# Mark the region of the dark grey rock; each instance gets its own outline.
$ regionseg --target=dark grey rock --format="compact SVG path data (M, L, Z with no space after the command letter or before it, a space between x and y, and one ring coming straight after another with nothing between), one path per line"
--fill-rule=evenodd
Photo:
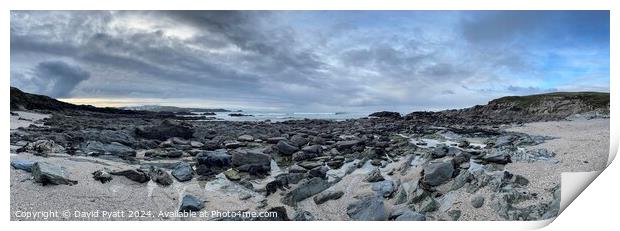
M220 149L213 151L209 151L203 152L197 155L195 158L199 165L204 165L207 167L226 167L231 166L232 160L232 156L227 154L225 150L221 149Z
M108 171L104 170L98 170L92 173L93 177L93 179L100 181L101 183L105 183L108 182L112 180L112 176Z
M425 184L431 186L437 186L443 184L451 179L454 172L454 168L452 163L449 161L444 162L432 162L425 166L424 171L424 175L422 181Z
M388 217L385 208L383 200L379 197L373 196L367 196L363 197L347 206L347 214L351 219L361 221L385 221Z
M199 211L204 208L204 202L200 200L196 197L188 194L183 197L181 205L179 211L183 212L184 211Z
M27 172L31 172L33 166L35 162L34 161L26 160L12 160L10 163L13 168L26 171Z
M384 179L384 178L381 174L381 172L379 168L376 168L369 172L366 178L365 177L365 181L372 183L373 182L383 181Z
M327 180L320 178L312 178L299 184L295 189L288 191L282 199L282 203L291 206L295 205L296 203L319 193L330 187L331 185Z
M32 167L32 174L34 178L35 182L40 183L44 185L50 184L59 185L74 185L78 183L77 181L68 179L68 177L65 171L62 167L45 162L35 162Z
M312 221L316 220L314 216L309 212L304 210L305 211L295 211L293 220L296 221Z
M172 176L167 172L164 170L160 168L152 168L149 173L149 177L155 182L164 186L167 186L172 184L173 182Z
M385 180L377 182L376 182L372 184L372 190L377 193L378 196L381 196L387 198L391 196L395 191L396 190L396 186L394 182L389 180Z
M141 169L127 169L129 170L125 170L110 172L111 175L117 175L124 176L129 179L140 183L144 183L150 180L150 178L148 174Z
M287 155L291 155L299 150L299 148L295 146L288 143L287 141L282 140L277 143L276 148L281 154Z
M193 177L193 170L189 163L184 162L180 162L171 172L172 176L174 176L178 181L182 182L191 180Z
M340 151L350 149L359 144L360 144L360 141L358 140L349 140L345 141L340 141L336 143L336 149Z
M471 199L471 203L474 208L479 208L483 206L485 200L484 197L480 196L477 196Z
M168 138L177 137L188 139L193 137L194 130L190 125L169 120L165 120L159 125L151 126L139 127L135 129L135 133L137 136L149 139L163 140L167 140Z
M300 135L293 135L290 140L292 144L298 146L296 147L301 147L307 144L308 144L309 140Z
M315 196L313 199L315 203L315 204L319 205L326 202L330 200L336 200L343 196L345 192L341 191L323 191Z

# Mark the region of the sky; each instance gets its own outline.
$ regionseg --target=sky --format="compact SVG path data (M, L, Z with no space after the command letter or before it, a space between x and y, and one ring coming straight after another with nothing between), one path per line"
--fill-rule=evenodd
M609 91L610 82L609 57L609 11L11 11L10 32L10 84L27 92L47 95L69 102L102 106L165 105L188 107L239 109L257 111L295 111L302 112L367 111L389 110L405 112L470 107L502 96L533 94L558 91Z

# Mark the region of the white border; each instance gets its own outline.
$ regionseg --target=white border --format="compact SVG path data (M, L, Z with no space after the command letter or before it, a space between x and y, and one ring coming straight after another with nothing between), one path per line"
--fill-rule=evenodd
M315 1L304 0L290 1L275 0L255 1L248 0L204 1L179 0L167 1L144 1L112 0L95 2L72 0L37 1L33 0L0 1L2 12L0 22L4 29L0 39L2 59L0 68L3 72L2 83L4 87L0 92L0 98L9 99L8 87L10 78L9 10L110 10L115 9L138 10L191 9L224 9L297 10L301 9L312 10L492 10L498 9L541 10L611 10L611 41L618 41L618 23L620 19L617 6L612 1L594 0L583 1L569 0L546 0L542 1L528 0L515 1L481 0L449 0L417 1L393 0L385 1L365 0ZM298 227L312 229L320 228L357 230L362 229L384 229L388 224L390 229L451 229L504 230L541 228L551 221L544 222L370 222L307 222L303 223L291 222L285 224L268 222L121 222L99 222L94 226L89 222L9 222L12 228L28 229L36 228L72 230L121 228L126 229L176 229L181 228L196 229L250 229L263 228L271 230L289 230ZM604 171L599 179L594 182L573 205L569 206L549 228L559 230L579 228L584 229L593 227L612 227L616 222L616 209L620 205L617 195L619 171L617 165L611 164L615 168ZM610 162L614 157L618 147L618 123L612 119L611 126ZM2 204L6 207L0 212L8 223L10 205L9 196L9 187L2 192ZM2 102L5 123L0 123L0 130L9 131L9 101ZM9 155L5 155L5 167L0 167L3 185L9 186ZM618 44L611 42L611 64L616 63L619 50ZM2 133L2 146L8 151L9 133ZM611 91L612 104L618 101L618 95ZM616 89L618 83L612 77L610 89ZM618 112L612 108L611 117L618 118ZM612 64L610 73L613 77L617 70Z

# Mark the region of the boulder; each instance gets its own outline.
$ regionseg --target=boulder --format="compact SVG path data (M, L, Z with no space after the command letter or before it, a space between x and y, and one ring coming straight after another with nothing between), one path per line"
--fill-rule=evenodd
M484 197L480 196L477 196L471 199L471 205L475 208L479 208L483 206L485 200Z
M286 155L291 155L299 150L299 148L295 146L288 143L287 141L281 140L275 146L279 153Z
M73 185L78 183L77 181L68 179L68 177L65 171L62 167L45 162L35 162L32 167L32 174L35 182L40 183L44 185L50 184L57 185Z
M239 173L236 169L232 168L225 171L224 174L226 178L232 181L238 181L242 178L239 175Z
M503 164L512 163L511 157L509 153L506 151L499 149L495 149L492 151L488 152L480 158L484 161L490 163Z
M94 179L101 182L101 183L105 183L112 180L112 175L108 172L105 170L98 170L92 173Z
M113 142L109 144L105 144L98 141L87 141L82 147L82 151L88 155L96 156L103 155L112 155L120 157L132 157L136 156L136 152L134 149L117 142Z
M262 153L262 151L258 150L232 150L232 162L233 166L237 166L240 171L253 172L266 172L270 170L271 156L267 154Z
M39 140L29 143L25 146L17 150L19 152L31 152L34 154L41 154L45 155L49 153L61 153L65 152L65 148L58 144L57 144L52 140Z
M340 151L350 149L357 145L361 143L359 140L347 140L345 141L338 141L336 144L336 149Z
M34 161L26 160L12 160L10 163L13 168L26 171L27 172L31 172L33 166L35 162Z
M183 212L186 211L199 211L204 208L204 202L200 200L196 197L188 194L183 197L181 205L179 211Z
M343 196L345 192L341 191L323 191L315 196L313 199L315 203L315 204L319 205L326 202L327 201L332 200L336 200Z
M431 186L437 186L449 181L452 177L454 170L453 164L449 160L444 162L432 162L425 166L424 171L424 175L422 181L425 184Z
M188 139L193 137L194 130L191 125L190 125L169 120L165 120L159 125L151 126L139 127L135 129L135 133L137 136L149 139L163 140L167 140L168 138L177 137Z
M301 147L307 144L308 144L309 140L300 135L295 135L290 138L291 145L292 144L298 146L296 147Z
M172 184L173 182L172 176L164 170L160 168L152 168L149 173L149 177L155 182L164 186L167 186Z
M385 221L388 217L385 208L383 200L379 197L373 196L366 196L352 203L347 206L347 214L351 219L361 221Z
M232 156L227 154L225 150L221 149L217 149L219 150L211 151L206 151L201 153L197 155L196 156L195 158L199 165L204 165L209 168L214 167L227 167L231 165L232 161Z
M148 174L141 169L126 169L128 170L114 171L109 173L112 175L117 175L124 176L129 179L140 183L144 183L150 180L150 178Z
M396 186L394 182L389 180L384 180L382 181L376 182L372 184L372 188L371 189L379 196L381 196L387 198L391 196L396 190Z
M282 199L282 203L291 206L295 205L296 203L319 193L330 187L331 185L327 180L320 178L312 178L299 184L295 189L288 191Z
M182 182L191 180L193 177L193 170L189 163L184 162L180 162L171 172L172 176L174 176L178 181Z
M302 161L314 158L318 156L318 155L319 154L306 152L300 151L293 153L292 157L291 157L293 161Z
M314 216L309 212L304 210L305 211L295 211L293 220L296 221L312 221L316 220Z
M242 135L237 138L238 141L243 142L250 142L254 141L254 137L250 135L249 135L245 134L247 135Z

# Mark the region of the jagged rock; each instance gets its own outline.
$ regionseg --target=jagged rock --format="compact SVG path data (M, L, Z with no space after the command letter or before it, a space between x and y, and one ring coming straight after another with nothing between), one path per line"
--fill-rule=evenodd
M112 177L110 173L109 173L105 170L98 170L92 173L93 177L93 179L100 181L101 183L105 183L112 180Z
M304 161L296 164L305 169L312 169L323 165L322 163L315 161Z
M26 171L27 172L31 172L33 166L35 162L34 161L26 160L12 160L10 163L13 168Z
M296 203L319 193L330 187L331 185L327 180L320 178L312 178L308 180L301 183L294 189L289 191L285 195L282 199L282 203L291 206L295 205Z
M160 168L152 168L149 173L149 177L155 182L164 186L167 186L172 184L173 182L171 175L164 170Z
M185 139L189 139L193 137L194 130L190 125L182 123L175 122L170 120L164 120L160 125L140 127L136 128L135 132L137 136L149 139L164 140L173 137L180 137Z
M179 211L183 212L184 211L199 211L204 208L204 202L200 200L196 197L188 194L183 197L181 205Z
M35 162L32 167L32 173L35 182L40 183L44 185L50 184L59 185L74 185L78 183L77 181L68 179L68 177L65 171L62 167L45 162Z
M315 203L315 204L319 205L326 202L330 200L336 200L343 196L345 192L341 191L323 191L315 196L313 199Z
M366 178L365 179L366 182L370 182L370 183L374 182L383 181L384 179L379 168L376 168L369 172Z
M371 196L365 196L347 206L347 214L351 219L361 221L384 221L388 219L387 214L385 209L383 200L379 197Z
M277 143L276 148L281 154L287 155L291 155L299 150L299 148L295 146L288 143L287 141L282 140Z
M125 170L110 172L111 175L117 175L124 176L129 179L140 183L144 183L150 180L150 178L148 174L141 169L127 169L129 170Z
M25 146L17 150L19 152L31 152L38 155L46 155L49 153L63 153L65 152L65 148L58 144L57 144L52 140L39 140L29 143Z
M171 172L172 176L174 176L178 181L182 182L191 180L193 177L193 170L189 163L184 162L180 162Z
M449 181L452 177L454 170L453 164L449 161L445 162L432 162L425 166L424 171L424 175L422 181L425 184L431 186L437 186Z

